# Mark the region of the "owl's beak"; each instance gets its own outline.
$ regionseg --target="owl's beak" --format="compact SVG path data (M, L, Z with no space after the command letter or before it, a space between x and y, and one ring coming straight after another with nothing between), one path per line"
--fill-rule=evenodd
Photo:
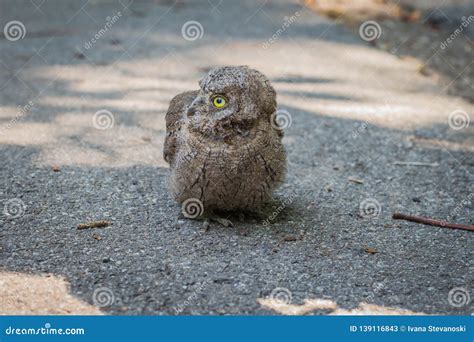
M205 99L201 96L197 96L199 97L196 97L188 108L186 114L187 112L187 116L191 116L195 115L201 105L205 104Z

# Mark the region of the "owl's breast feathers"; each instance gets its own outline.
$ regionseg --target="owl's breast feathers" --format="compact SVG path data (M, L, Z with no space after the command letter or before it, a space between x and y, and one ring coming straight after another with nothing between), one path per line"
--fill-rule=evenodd
M197 95L199 91L189 91L176 95L171 101L168 110L165 117L166 125L166 136L164 146L163 154L165 161L171 164L176 155L177 149L177 135L178 135L183 123L182 119L183 117L183 113L192 102Z
M280 138L276 132L257 129L257 134L246 143L228 145L222 141L210 140L200 135L192 134L183 126L175 141L178 147L171 166L171 176L170 180L171 190L176 200L181 203L190 198L198 198L207 210L218 209L229 210L257 208L270 197L272 192L283 180L286 169L286 154Z

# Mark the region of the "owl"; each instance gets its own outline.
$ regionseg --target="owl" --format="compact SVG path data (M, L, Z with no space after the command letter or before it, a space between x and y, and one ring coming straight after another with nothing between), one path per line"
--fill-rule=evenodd
M219 217L217 212L228 211L254 212L266 201L270 199L273 191L283 181L286 169L286 153L282 142L283 132L280 126L273 121L276 111L276 93L269 80L260 72L244 66L226 66L211 70L199 83L200 89L179 94L172 99L166 115L166 135L164 147L164 159L170 166L170 189L175 200L180 203L185 217L215 221L227 226L232 224L229 220Z

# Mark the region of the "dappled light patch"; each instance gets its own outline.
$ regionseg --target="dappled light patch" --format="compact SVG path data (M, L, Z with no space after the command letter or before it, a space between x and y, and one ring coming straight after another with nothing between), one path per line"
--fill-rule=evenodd
M43 275L36 275L14 272L8 272L2 271L0 274L0 315L102 315L101 311L96 307L85 302L71 295L69 291L69 283L62 277L49 274Z
M329 310L329 315L422 315L423 313L411 311L406 309L387 307L361 302L357 308L351 309L345 309L338 306L334 301L326 299L305 299L303 304L280 303L272 298L260 298L256 300L263 308L285 315L301 315L321 313L325 313Z

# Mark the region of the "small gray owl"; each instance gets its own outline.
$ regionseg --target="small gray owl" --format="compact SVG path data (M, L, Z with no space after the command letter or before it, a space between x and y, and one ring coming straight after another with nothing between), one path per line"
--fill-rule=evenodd
M283 131L274 121L274 114L276 110L276 93L270 82L262 73L244 66L235 67L227 66L214 69L199 82L200 90L182 93L172 98L166 117L166 135L164 147L164 158L170 165L171 170L170 185L173 196L182 206L184 216L191 218L200 218L209 219L230 226L230 221L218 217L215 211L254 211L270 198L274 189L283 181L286 168L286 153L282 143Z

